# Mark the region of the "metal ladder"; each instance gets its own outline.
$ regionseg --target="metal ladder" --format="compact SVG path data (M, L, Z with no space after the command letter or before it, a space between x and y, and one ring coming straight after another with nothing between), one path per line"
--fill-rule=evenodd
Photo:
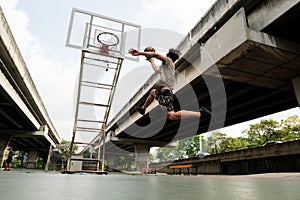
M121 68L124 58L107 54L99 54L99 52L95 52L83 49L82 51L77 96L75 115L75 119L72 138L70 146L70 151L67 166L67 170L70 171L70 166L72 158L72 154L75 144L90 146L95 145L91 140L88 142L76 141L78 135L86 133L95 134L93 141L98 137L98 158L92 159L93 158L86 159L90 161L92 160L97 162L97 171L99 171L100 165L100 151L101 141L105 144L105 138L106 126L110 111L113 98L115 91ZM93 100L85 98L93 94L94 96L98 95L100 99ZM102 171L104 171L104 162L105 146L103 144ZM87 158L81 158L82 162ZM85 90L90 92L86 94ZM103 77L99 80L99 76ZM94 79L98 77L98 80ZM84 111L85 108L88 111ZM94 113L90 112L94 110ZM77 158L73 160L79 160Z

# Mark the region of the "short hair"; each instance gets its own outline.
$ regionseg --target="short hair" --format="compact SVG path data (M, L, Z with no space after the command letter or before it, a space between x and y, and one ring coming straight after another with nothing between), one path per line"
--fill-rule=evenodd
M148 51L155 52L155 49L152 47L146 47L144 50L144 52L150 52Z
M168 50L170 51L167 53L167 57L168 55L172 60L174 62L178 59L180 55L180 51L172 48Z

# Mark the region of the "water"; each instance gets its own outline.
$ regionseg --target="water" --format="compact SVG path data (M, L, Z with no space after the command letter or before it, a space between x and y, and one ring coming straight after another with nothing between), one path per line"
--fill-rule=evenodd
M192 176L158 176L111 174L107 175L77 174L43 173L45 172L28 172L13 171L9 172L0 172L0 200L63 200L92 200L96 199L119 200L179 200L183 199L192 200L219 200L263 200L268 199L277 200L300 200L300 173L288 174L268 174L241 176L206 175Z

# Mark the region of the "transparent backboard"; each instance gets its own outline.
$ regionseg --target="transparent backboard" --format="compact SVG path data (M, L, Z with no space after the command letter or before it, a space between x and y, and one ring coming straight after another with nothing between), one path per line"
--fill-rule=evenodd
M127 22L109 17L75 8L73 8L71 15L66 42L66 46L69 47L83 50L85 49L101 53L107 53L111 55L123 57L130 60L138 61L138 57L132 57L128 52L129 49L132 48L140 49L141 35L141 26L133 23ZM102 39L107 40L105 41L112 45L106 46L101 43ZM107 47L107 51L102 49Z

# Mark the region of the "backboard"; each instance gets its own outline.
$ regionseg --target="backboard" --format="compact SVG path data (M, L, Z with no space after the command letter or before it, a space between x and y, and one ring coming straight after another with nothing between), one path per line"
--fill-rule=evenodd
M128 54L128 49L133 48L140 49L141 35L141 26L139 25L124 21L109 17L75 8L73 8L72 11L67 36L66 42L66 46L69 47L83 50L85 49L90 50L96 52L118 56L131 60L138 61L138 57L134 57ZM103 44L109 44L108 46ZM102 44L103 39L105 40Z

